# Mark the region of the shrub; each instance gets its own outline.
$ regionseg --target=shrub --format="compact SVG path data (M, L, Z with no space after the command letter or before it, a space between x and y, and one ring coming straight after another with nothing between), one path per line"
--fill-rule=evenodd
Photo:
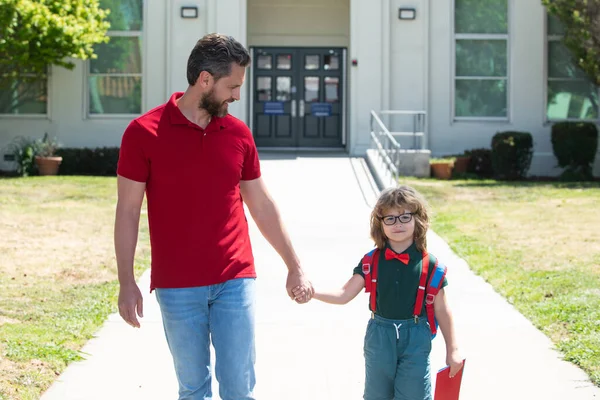
M598 144L598 131L595 124L588 122L573 122L568 121L556 123L552 127L552 133L551 138L553 150L558 162L558 166L565 168L561 176L562 180L589 180L593 178L592 171L592 165L594 161Z
M16 165L16 172L18 176L26 176L35 175L37 171L34 160L36 153L37 144L35 140L23 137L19 137L9 144L8 148L9 154L13 155L13 160Z
M60 175L83 175L106 176L115 176L116 174L119 151L119 147L104 147L102 148L61 148L56 151L57 155L63 158L60 170Z
M476 149L466 150L464 154L471 157L467 169L467 173L474 174L480 177L489 177L493 175L493 171L491 159L491 150L484 148L478 148Z
M533 141L531 133L525 132L505 131L507 132L498 132L492 139L492 167L494 172L494 176L498 179L514 180L524 178L530 168L533 152Z

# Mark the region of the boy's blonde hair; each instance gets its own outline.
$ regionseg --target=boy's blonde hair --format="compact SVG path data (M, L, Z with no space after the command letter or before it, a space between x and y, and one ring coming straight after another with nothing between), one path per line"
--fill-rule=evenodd
M426 201L421 194L411 187L405 185L394 188L390 188L383 191L380 196L371 214L370 223L371 237L374 241L377 248L384 249L387 238L384 233L381 219L384 215L384 212L395 209L404 209L411 212L415 221L414 237L413 239L419 251L423 252L427 250L426 235L429 224L428 206Z

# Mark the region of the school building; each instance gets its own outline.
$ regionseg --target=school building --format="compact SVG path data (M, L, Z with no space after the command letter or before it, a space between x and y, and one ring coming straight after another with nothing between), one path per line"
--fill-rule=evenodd
M6 153L6 147L16 136L41 137L46 131L65 147L119 146L122 133L130 120L167 100L172 92L186 90L186 60L197 39L208 33L217 32L233 36L251 50L253 63L248 70L241 101L230 106L230 112L250 125L259 149L340 151L352 155L364 155L370 146L373 127L378 118L392 132L422 132L422 136L409 134L397 137L404 149L430 149L432 157L460 153L467 149L489 148L492 136L499 131L514 130L532 132L534 139L534 153L530 175L558 175L550 138L551 122L565 119L599 121L598 91L574 65L560 42L560 27L549 19L539 0L120 0L102 0L103 5L112 7L110 43L97 46L97 60L76 61L74 70L51 66L47 78L40 81L26 101L15 106L5 94L0 102L0 154ZM0 169L10 169L12 164L0 155ZM395 115L381 114L382 109L400 111ZM596 161L594 173L600 175L600 161ZM21 88L15 84L15 97Z

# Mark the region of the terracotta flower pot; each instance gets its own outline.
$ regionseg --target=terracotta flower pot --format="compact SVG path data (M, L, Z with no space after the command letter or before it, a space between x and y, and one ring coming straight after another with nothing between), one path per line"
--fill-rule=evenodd
M43 176L53 175L57 175L59 167L62 161L62 157L47 157L35 156L35 161L39 171L39 174Z
M469 156L463 156L461 157L457 157L454 163L454 168L453 172L456 173L462 174L467 172L468 167L471 157Z
M438 179L450 179L452 175L453 164L448 162L441 162L437 163L435 162L430 164L432 173L433 176Z

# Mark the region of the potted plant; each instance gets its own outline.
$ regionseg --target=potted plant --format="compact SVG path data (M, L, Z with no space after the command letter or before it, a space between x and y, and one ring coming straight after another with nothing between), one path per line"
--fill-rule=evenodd
M58 147L56 140L49 138L46 132L43 139L36 142L35 157L35 162L40 175L56 175L58 172L59 166L62 161L62 157L56 156L56 150Z
M454 157L444 157L442 158L434 158L430 159L430 165L432 174L435 178L440 179L450 179L452 175L455 159Z
M462 154L456 155L454 165L453 173L458 174L464 174L467 172L471 157L469 154L464 153Z

